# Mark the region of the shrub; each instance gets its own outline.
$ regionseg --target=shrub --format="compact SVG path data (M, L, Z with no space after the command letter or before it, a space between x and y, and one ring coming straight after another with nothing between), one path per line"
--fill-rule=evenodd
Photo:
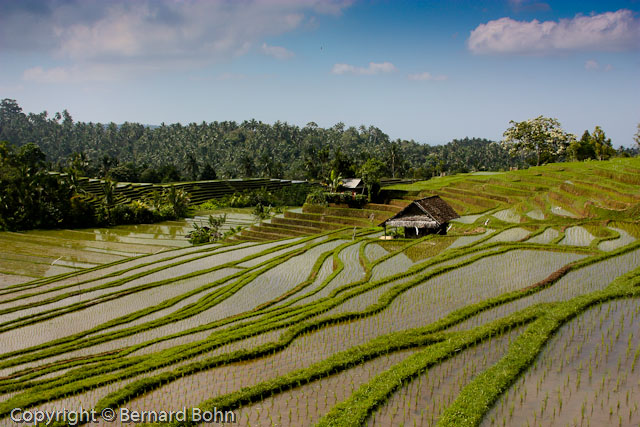
M176 187L172 185L167 189L164 190L163 195L167 203L172 207L175 217L180 218L186 216L188 210L189 202L189 197L188 193L184 190Z
M360 194L350 193L325 193L325 196L328 203L345 204L352 208L362 208L368 201L366 196Z
M272 215L273 214L273 210L271 206L264 206L263 204L259 203L258 203L253 210L253 214L256 219L256 220L260 221L265 219L269 219Z
M154 222L155 218L154 214L149 206L142 202L137 200L135 200L130 204L133 215L134 221L136 223L149 223Z
M96 208L90 203L91 199L83 195L74 195L70 200L70 204L69 221L71 225L81 227L87 227L95 225L97 218Z
M209 226L201 226L194 222L193 225L194 229L186 235L190 243L195 244L200 244L212 242L215 242L224 237L220 229L226 221L226 214L222 215L223 216L215 217L209 214L208 222Z
M303 184L297 184L270 191L265 188L246 190L239 193L228 194L216 199L212 199L201 204L199 208L203 210L213 210L223 207L231 207L238 208L255 206L259 204L266 206L301 206L304 202L310 190L310 186Z
M109 209L109 221L110 225L125 224L130 224L134 223L135 214L131 205L127 205L121 204L122 205L117 205Z
M326 207L328 205L326 193L324 192L322 188L316 188L309 193L306 197L306 203L308 204Z

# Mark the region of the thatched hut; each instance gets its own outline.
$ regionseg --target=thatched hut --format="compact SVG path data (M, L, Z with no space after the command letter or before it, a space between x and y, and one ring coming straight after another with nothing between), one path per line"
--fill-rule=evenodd
M405 237L410 238L421 237L430 234L446 234L449 221L460 217L453 208L438 196L432 196L414 201L392 217L383 222L380 226L385 227L385 235L387 226L394 227L404 227Z

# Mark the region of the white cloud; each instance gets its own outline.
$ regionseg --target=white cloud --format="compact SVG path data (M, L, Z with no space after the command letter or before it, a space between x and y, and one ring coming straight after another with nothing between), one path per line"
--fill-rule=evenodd
M264 36L280 34L296 29L305 18L302 9L284 3L254 2L244 3L234 2L185 1L181 2L133 2L113 4L105 10L102 17L94 22L81 22L67 27L57 26L54 29L59 41L56 52L59 57L77 60L123 60L138 59L146 61L155 60L181 60L185 58L227 58L246 53L251 45Z
M66 69L59 67L46 70L39 66L25 70L23 73L23 80L32 82L43 83L58 83L70 81L70 77L71 73Z
M562 19L558 21L517 21L507 17L481 24L472 31L467 42L468 49L477 54L542 54L565 51L588 50L614 51L636 49L640 46L640 20L634 18L633 13L629 10L622 9L615 12L609 12L588 16L578 15L572 19Z
M585 62L585 69L590 70L594 70L599 68L599 64L596 60L590 59Z
M421 72L423 73L410 74L407 76L410 80L419 81L425 81L429 80L438 81L442 81L447 79L447 75L432 75L431 73L427 72Z
M288 59L293 57L294 53L283 47L279 46L271 46L263 42L262 48L262 52L267 55L282 60Z
M383 73L389 73L395 71L396 67L392 63L388 62L384 62L380 63L370 62L367 68L361 67L357 67L349 64L339 63L333 65L331 73L339 75L344 74L369 75L373 75Z
M594 70L602 70L606 72L613 71L613 67L610 63L603 67L602 68L599 62L593 59L592 59L585 61L584 68L587 70L593 71Z
M65 74L81 68L88 70L92 65L118 65L135 70L139 67L150 67L156 70L181 67L191 68L232 59L262 46L262 52L280 58L290 56L290 52L282 47L263 45L264 39L286 33L301 27L317 14L340 15L354 0L269 0L221 1L199 0L67 0L46 2L0 2L0 38L3 50L27 54L31 52L44 53L61 65L61 69L33 69L25 71L24 78L56 81L65 80Z
M22 80L29 82L42 83L73 83L96 82L118 81L131 76L146 76L158 69L157 65L149 64L93 64L85 64L53 67L48 69L38 66L27 69L22 73Z

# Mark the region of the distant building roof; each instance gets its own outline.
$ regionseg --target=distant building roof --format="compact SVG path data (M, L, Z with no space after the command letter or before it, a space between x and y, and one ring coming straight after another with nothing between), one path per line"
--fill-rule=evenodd
M361 185L362 181L362 179L358 178L346 178L348 179L343 179L342 182L341 186L345 188L352 189L354 189Z
M387 225L393 227L437 228L455 218L460 218L454 209L437 195L413 201L402 210L392 217L383 222L380 226Z

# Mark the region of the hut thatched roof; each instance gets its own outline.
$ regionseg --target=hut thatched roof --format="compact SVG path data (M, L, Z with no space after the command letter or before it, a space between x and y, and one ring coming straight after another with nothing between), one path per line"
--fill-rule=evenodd
M361 188L362 180L363 179L357 178L346 178L348 179L343 179L342 182L341 186L348 189L355 189L359 187Z
M438 196L432 196L414 201L392 217L383 222L380 226L403 227L432 228L436 228L449 221L460 217L453 208Z

